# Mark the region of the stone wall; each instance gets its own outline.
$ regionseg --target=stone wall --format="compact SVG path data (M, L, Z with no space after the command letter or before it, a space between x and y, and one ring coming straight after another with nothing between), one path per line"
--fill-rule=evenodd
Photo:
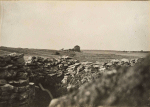
M60 96L57 90L60 86L61 82L64 77L65 74L66 76L67 71L65 70L69 67L68 66L73 64L77 62L77 60L74 60L69 57L65 56L61 57L57 59L52 58L52 59L47 58L45 59L41 57L40 57L32 56L34 57L29 57L25 65L26 65L26 68L29 74L29 80L30 82L34 82L37 86L40 82L44 87L45 88L49 89L54 97Z
M149 85L150 77L150 55L143 60L141 60L140 64L135 64L135 66L131 67L126 67L126 66L119 68L114 72L115 71L108 71L104 72L102 76L96 80L94 81L89 82L81 86L79 89L75 90L71 93L57 99L53 99L50 104L49 107L89 107L108 106L150 106L150 83Z
M25 106L27 107L31 100L29 99L33 98L34 94L34 83L29 83L29 79L28 74L25 68L24 67L25 62L23 56L25 55L21 54L11 53L13 54L2 56L0 56L0 106L3 107L21 107L21 106L25 107Z
M116 73L115 68L123 66L129 67L130 66L134 66L138 61L138 59L130 59L132 60L125 59L117 60L119 59L114 59L109 62L99 63L101 62L94 62L96 63L88 62L81 62L72 58L68 56L63 56L56 59L54 58L45 58L34 56L30 56L32 57L29 57L25 65L27 72L28 70L29 77L29 81L32 82L33 82L38 86L39 82L40 83L45 87L43 88L49 89L52 94L54 97L58 97L68 93L67 90L70 91L78 88L85 83L89 82L93 80L101 77L104 72L112 73Z
M110 73L108 74L112 74L116 73L116 69L120 67L128 67L136 65L138 63L140 63L139 59L130 59L132 60L124 59L124 58L120 60L116 59L112 59L111 61L107 62L99 63L101 62L96 62L94 63L86 61L88 62L79 62L69 66L68 67L66 70L67 70L67 74L62 81L62 82L65 86L67 83L67 88L69 92L70 89L70 91L74 89L75 90L77 89L84 84L88 82L90 82L98 78L101 78L105 72Z
M129 67L130 66L134 66L136 63L141 61L137 59L127 60L129 59L123 59L119 60L115 59L108 62L101 63L97 62L94 63L90 62L81 62L77 60L71 58L67 56L63 56L56 59L55 58L49 59L51 58L45 58L34 56L29 57L27 61L25 62L23 57L25 55L13 53L8 55L2 56L0 56L0 105L13 106L11 107L24 106L28 106L33 99L35 94L35 84L37 87L40 82L44 87L44 88L49 89L52 94L55 98L63 95L68 93L67 88L70 93L71 90L78 89L84 84L92 81L103 76L103 73L108 72L106 73L112 74L116 73L115 69L116 67L125 66Z

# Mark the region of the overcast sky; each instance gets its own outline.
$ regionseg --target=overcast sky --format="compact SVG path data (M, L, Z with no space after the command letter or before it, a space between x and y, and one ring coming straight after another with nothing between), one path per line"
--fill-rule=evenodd
M150 29L150 3L147 1L141 2L143 1L119 1L121 2L115 1L66 1L34 2L10 2L2 1L1 4L1 15L2 19L1 24L1 36L0 40L2 46L17 47L28 48L57 49L66 48L64 49L72 48L76 45L78 45L83 49L113 50L150 50L150 33L149 35Z

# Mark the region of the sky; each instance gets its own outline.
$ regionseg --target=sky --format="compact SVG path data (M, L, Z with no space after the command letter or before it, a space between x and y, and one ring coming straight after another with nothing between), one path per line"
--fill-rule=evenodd
M16 1L12 2L8 1L1 1L1 31L0 42L1 46L16 47L27 48L50 49L67 49L72 48L76 45L80 45L81 49L106 50L124 50L129 51L150 50L150 2L146 1L84 1L44 1L46 2L38 1Z

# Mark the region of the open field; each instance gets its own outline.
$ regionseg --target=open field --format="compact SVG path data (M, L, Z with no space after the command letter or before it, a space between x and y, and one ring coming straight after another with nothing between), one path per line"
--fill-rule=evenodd
M9 54L13 52L20 53L24 53L24 57L26 61L27 60L29 56L40 56L45 58L49 57L52 58L56 58L63 55L67 55L73 57L73 59L76 59L82 62L83 61L97 62L95 61L103 62L107 62L111 60L112 59L117 59L128 58L128 59L144 57L149 53L147 52L130 52L116 51L98 50L81 50L81 52L76 52L70 51L72 52L62 51L58 51L59 53L59 55L55 55L55 54L57 50L39 49L32 49L16 48L0 47L0 55L2 55ZM35 98L33 102L30 106L31 107L46 107L49 103L50 99L51 100L46 92L41 91L40 89L36 89L36 94Z
M42 49L35 49L19 48L2 47L0 47L0 53L1 55L6 54L12 53L13 52L20 53L24 53L25 55L24 57L26 61L29 56L40 56L45 58L49 57L50 58L56 58L63 55L67 55L73 57L73 58L78 60L81 61L88 61L95 62L97 61L102 62L106 62L112 59L120 59L125 58L129 59L136 58L145 57L150 52L126 52L120 51L104 50L81 50L81 52L73 52L57 51L61 54L57 55L55 55L55 52L58 50Z
M116 51L112 51L98 50L83 50L81 54L76 56L78 60L79 59L84 61L88 60L89 61L95 62L96 61L103 62L108 61L112 59L120 59L125 58L129 59L136 58L145 57L148 53L149 52L143 53L145 52L141 53L143 52L130 52ZM80 55L80 59L79 57Z

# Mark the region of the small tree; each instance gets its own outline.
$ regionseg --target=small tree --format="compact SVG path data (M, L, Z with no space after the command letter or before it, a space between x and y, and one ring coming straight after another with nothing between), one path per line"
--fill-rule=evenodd
M79 52L80 52L80 46L76 45L73 49L74 51Z

